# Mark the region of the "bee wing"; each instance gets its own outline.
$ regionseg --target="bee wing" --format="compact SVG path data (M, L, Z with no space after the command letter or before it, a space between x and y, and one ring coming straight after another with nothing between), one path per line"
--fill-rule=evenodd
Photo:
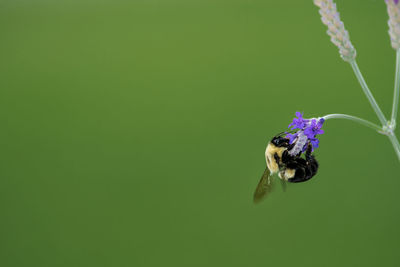
M286 192L287 184L286 186L286 181L282 179L278 179L281 181L281 184L283 192Z
M272 182L272 178L269 170L267 166L260 180L255 191L253 201L254 199L254 203L258 203L259 202L267 195L271 192L273 183Z

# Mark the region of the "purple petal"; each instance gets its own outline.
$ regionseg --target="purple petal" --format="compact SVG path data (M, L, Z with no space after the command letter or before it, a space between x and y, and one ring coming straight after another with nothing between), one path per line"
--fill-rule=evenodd
M316 119L312 119L311 124L311 125L313 128L317 126L317 122Z
M318 124L319 128L321 128L325 121L325 119L321 118L318 122Z
M303 114L299 112L296 112L295 114L296 116L291 124L289 124L288 128L292 128L292 130L297 129L301 129L301 130L305 128L308 122L308 120L306 120L303 118Z
M319 140L315 138L311 140L310 139L311 145L312 143L313 148L318 148L319 144Z
M315 135L313 130L312 127L308 127L304 130L304 134L309 138L307 139L311 139L314 138Z
M292 130L296 128L296 124L297 123L293 122L287 126L289 127L287 128L294 127Z
M293 129L298 129L301 130L293 134L289 133L286 133L286 138L288 138L290 144L296 143L297 151L301 153L306 151L308 144L311 143L312 149L319 147L319 140L315 137L318 135L324 134L324 130L321 129L325 121L323 118L317 119L308 120L303 118L303 114L299 112L294 113L296 116L288 127ZM302 139L301 144L296 142L299 142L299 133L304 137L300 137ZM304 147L299 147L304 144Z
M297 137L298 135L298 133L292 134L288 133L286 136L286 138L290 139L289 140L289 143L292 144Z

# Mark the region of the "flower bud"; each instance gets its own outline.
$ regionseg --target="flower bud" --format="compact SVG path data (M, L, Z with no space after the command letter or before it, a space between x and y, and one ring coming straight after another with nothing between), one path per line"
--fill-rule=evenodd
M391 40L391 44L394 49L396 50L400 48L400 5L398 4L399 0L386 0L387 9L389 17L388 23L389 29L389 35Z
M343 22L340 20L340 16L336 8L336 4L331 0L314 0L314 4L320 8L319 13L320 13L322 22L328 27L327 33L331 38L332 43L339 48L339 52L341 56L344 61L350 62L354 60L356 56L356 51L351 42L349 36L348 32L345 30Z

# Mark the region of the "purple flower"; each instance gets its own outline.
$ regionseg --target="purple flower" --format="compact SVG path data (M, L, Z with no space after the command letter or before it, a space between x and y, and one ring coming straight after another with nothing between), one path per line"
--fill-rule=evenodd
M323 132L325 131L321 129L323 124L325 120L321 118L317 123L317 119L313 119L309 125L304 129L304 134L307 136L313 147L313 148L317 148L319 144L319 140L314 136L325 133Z
M287 133L286 138L290 139L289 140L289 143L292 144L298 136L298 133L294 133L294 134Z
M309 121L303 118L301 113L300 112L296 112L295 114L297 117L298 118L294 118L292 123L290 124L289 124L288 128L292 127L292 130L297 129L303 129L307 124L308 122Z
M312 145L313 148L318 148L319 144L319 140L316 138L312 138L314 139L310 139L310 141Z
M292 123L289 126L289 128L292 127L292 130L298 129L297 131L293 131L290 133L286 132L286 138L288 138L290 144L295 144L292 150L291 149L292 154L296 154L300 152L305 152L307 148L309 143L312 145L312 149L319 147L319 141L316 137L316 135L324 134L324 130L321 129L323 125L325 120L323 118L317 119L304 119L302 113L296 111L296 118L294 118Z

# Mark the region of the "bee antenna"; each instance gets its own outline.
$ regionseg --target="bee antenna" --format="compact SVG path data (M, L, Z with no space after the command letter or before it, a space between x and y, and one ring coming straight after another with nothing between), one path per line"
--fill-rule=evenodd
M276 135L275 137L279 137L289 133L291 133L291 134L296 132L296 130L291 130L283 132L282 132Z
M278 134L274 137L279 137L286 133L287 132L282 132Z

